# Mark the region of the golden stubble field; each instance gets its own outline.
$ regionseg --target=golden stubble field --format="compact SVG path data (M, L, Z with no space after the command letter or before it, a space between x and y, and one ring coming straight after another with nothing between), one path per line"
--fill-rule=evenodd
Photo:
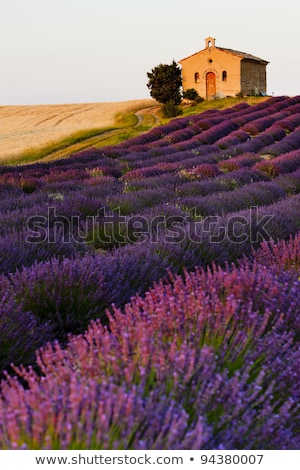
M119 114L133 112L152 105L155 100L149 99L142 100L133 100L121 102L94 103L86 104L44 105L16 106L4 106L0 107L0 161L18 155L24 151L41 147L69 136L78 131L97 128L102 128L113 126L117 115Z

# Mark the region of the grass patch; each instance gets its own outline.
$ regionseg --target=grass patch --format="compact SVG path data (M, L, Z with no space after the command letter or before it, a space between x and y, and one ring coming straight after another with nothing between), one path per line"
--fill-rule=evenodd
M223 109L231 107L238 104L242 102L247 102L250 106L266 100L271 97L254 96L250 96L241 98L236 97L216 98L212 100L208 101L205 100L200 103L196 104L186 105L181 105L183 112L183 116L198 114L204 111L211 109Z

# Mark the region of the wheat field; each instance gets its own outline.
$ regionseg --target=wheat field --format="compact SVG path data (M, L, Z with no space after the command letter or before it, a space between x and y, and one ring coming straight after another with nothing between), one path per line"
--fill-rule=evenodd
M69 136L78 131L97 128L104 128L114 125L117 114L133 112L153 105L155 101L151 99L145 99L143 100L133 100L121 102L94 103L86 104L44 105L14 106L4 106L0 107L0 161L17 155L29 149L36 149Z

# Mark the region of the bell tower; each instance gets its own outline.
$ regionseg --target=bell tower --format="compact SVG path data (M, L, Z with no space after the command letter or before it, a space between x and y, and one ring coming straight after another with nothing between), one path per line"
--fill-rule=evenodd
M211 37L209 37L205 39L205 48L208 49L212 48L213 47L214 49L215 45L215 38Z

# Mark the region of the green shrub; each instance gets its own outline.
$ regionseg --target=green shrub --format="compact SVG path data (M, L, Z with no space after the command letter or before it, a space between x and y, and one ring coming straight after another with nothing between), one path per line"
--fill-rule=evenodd
M168 102L162 107L163 117L168 118L176 117L177 116L181 114L182 114L182 110L173 102L171 101L169 102Z
M198 92L193 88L189 89L188 89L183 92L183 98L193 102L200 103L205 100L198 94Z

